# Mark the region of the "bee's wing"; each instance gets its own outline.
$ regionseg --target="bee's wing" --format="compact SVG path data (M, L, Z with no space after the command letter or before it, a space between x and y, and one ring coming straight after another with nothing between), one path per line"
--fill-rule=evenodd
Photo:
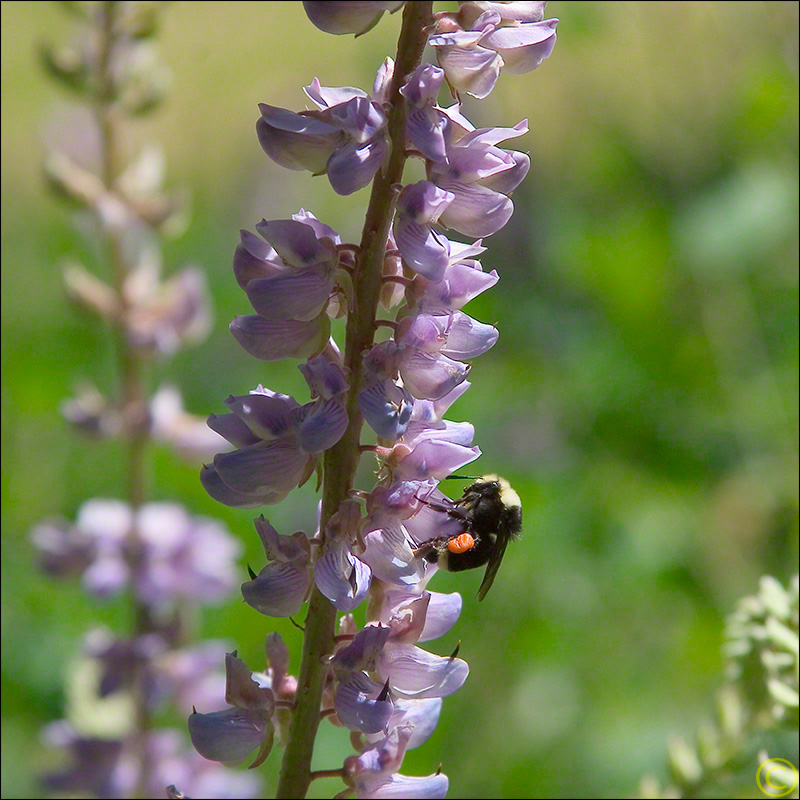
M497 539L496 546L488 562L484 576L477 595L479 601L482 601L491 587L501 563L510 538L507 532L501 530L497 535Z

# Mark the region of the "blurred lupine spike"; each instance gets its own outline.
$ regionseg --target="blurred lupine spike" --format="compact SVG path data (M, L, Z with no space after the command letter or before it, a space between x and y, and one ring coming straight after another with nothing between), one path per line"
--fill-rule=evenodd
M63 416L80 430L102 438L121 438L126 448L126 500L92 499L80 506L76 523L53 519L36 525L31 534L43 570L51 576L80 577L87 592L103 600L127 590L131 631L122 635L99 629L87 635L80 664L67 684L69 719L48 727L48 742L67 753L67 767L44 776L45 785L59 794L109 797L250 797L259 789L254 776L231 773L185 748L185 737L169 730L155 730L155 717L167 700L185 713L188 693L197 702L218 704L222 644L213 641L192 647L187 640L191 607L221 601L233 588L240 546L216 520L193 516L177 503L147 503L146 461L150 443L161 440L193 458L218 452L223 439L185 411L178 389L166 385L148 399L146 370L150 362L206 337L211 328L211 310L204 277L195 267L161 280L161 237L186 227L186 192L164 192L165 163L159 148L145 147L128 161L128 123L160 105L169 79L152 40L165 4L148 0L118 1L63 3L80 23L79 35L70 42L42 47L42 59L48 72L82 99L87 111L53 116L43 171L51 189L92 217L93 252L106 255L103 281L83 266L68 262L63 272L68 297L76 306L99 317L117 341L119 383L104 396L90 385L79 388L76 398L62 403ZM246 734L253 719L262 729L260 757L266 757L271 709L241 709Z

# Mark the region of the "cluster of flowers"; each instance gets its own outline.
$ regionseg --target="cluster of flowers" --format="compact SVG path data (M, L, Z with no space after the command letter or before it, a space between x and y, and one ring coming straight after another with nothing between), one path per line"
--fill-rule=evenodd
M97 629L86 634L80 659L67 672L68 718L51 724L44 732L47 743L65 752L55 761L67 763L45 776L45 784L56 792L104 797L163 796L166 784L178 781L195 797L252 797L260 788L254 775L239 775L199 757L177 731L154 727L153 719L169 704L183 714L191 710L191 701L220 705L221 662L227 648L223 641L190 644L187 610L226 599L234 588L240 545L218 521L193 515L175 503L144 503L144 449L149 441L162 441L195 460L218 450L225 441L184 409L179 389L166 385L148 399L140 375L147 363L204 338L210 329L211 309L202 272L190 267L162 280L160 235L177 226L184 214L180 195L163 191L164 161L151 149L122 164L122 122L152 109L161 97L162 73L151 46L161 4L138 2L69 4L86 34L74 43L55 46L44 53L50 73L85 97L96 117L75 116L69 135L59 129L58 148L48 155L46 167L51 186L89 215L99 251L108 252L112 282L108 284L77 263L66 265L63 276L69 299L100 319L119 336L121 384L108 398L89 385L61 407L65 416L78 430L103 438L121 438L129 448L129 501L95 498L82 504L74 524L60 519L41 522L30 532L43 572L54 577L80 577L87 593L101 600L125 594L133 627L125 635Z
M461 595L436 593L426 587L437 568L415 553L423 543L460 533L462 523L442 510L449 502L437 483L480 455L472 424L443 419L451 404L468 388L469 362L496 343L498 330L465 314L464 305L499 280L496 271L485 272L476 257L485 251L480 239L501 230L514 211L510 194L527 174L531 162L526 154L497 146L528 131L526 119L511 128L475 128L462 113L461 104L439 107L437 97L445 79L453 91L486 97L503 67L520 73L534 68L553 51L556 20L543 20L544 2L464 3L457 13L437 14L437 31L430 39L441 66L420 65L399 90L407 106L406 151L424 160L427 180L396 187L396 214L384 248L381 306L395 318L380 321L393 335L362 353L364 380L357 386L359 411L379 439L375 450L382 465L376 487L343 500L321 532L280 535L263 516L254 521L268 564L241 587L245 602L265 616L286 617L298 612L314 586L342 613L335 649L329 654L321 714L349 730L358 753L346 759L340 775L357 797L444 797L449 782L443 773L415 779L398 773L406 750L423 744L436 726L443 699L466 681L469 666L455 655L436 656L417 645L448 633L461 612ZM263 360L298 357L312 397L307 404L263 388L226 401L231 413L209 417L209 426L234 446L203 469L200 479L211 496L227 505L250 508L279 502L314 473L320 453L336 445L347 428L348 368L330 334L330 319L351 310L358 249L303 209L289 220L261 221L257 235L243 230L233 261L234 274L257 314L235 318L230 329L245 351ZM316 78L304 91L319 109L297 112L262 104L257 129L260 146L279 165L326 175L337 194L349 194L367 185L384 162L388 149L387 100L395 65L389 58L379 68L371 94L352 87L324 88ZM193 714L188 721L194 745L204 757L221 761L239 760L258 747L257 764L267 757L276 732L286 744L285 716L295 698L296 680L287 675L289 653L273 639L267 641L269 671L253 674L234 653L227 657L226 711ZM363 33L404 3L304 2L307 13L316 26L331 33ZM366 625L359 631L350 612L368 598ZM470 243L449 240L442 227L477 240Z

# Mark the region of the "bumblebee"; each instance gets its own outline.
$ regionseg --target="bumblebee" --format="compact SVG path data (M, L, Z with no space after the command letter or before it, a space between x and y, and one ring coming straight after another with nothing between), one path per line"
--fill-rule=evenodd
M450 506L429 505L451 517L462 520L464 529L461 533L445 538L435 539L422 545L417 551L418 556L446 571L461 571L486 565L486 570L477 595L480 601L484 598L493 584L509 541L519 536L522 526L521 503L519 496L506 480L494 474L489 474L478 478L464 490L463 495Z

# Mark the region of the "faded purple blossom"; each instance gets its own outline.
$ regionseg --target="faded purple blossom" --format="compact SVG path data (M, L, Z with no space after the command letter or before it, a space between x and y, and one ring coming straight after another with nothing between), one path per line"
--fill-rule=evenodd
M207 517L191 516L180 505L169 503L147 503L134 515L126 503L117 500L93 499L81 506L75 524L59 521L45 521L36 526L31 534L44 570L55 575L81 575L86 589L95 596L106 597L118 594L127 585L131 585L140 601L154 608L166 608L183 598L202 603L219 602L230 592L235 580L235 563L242 549L219 521ZM135 528L140 567L132 574L127 555L130 544L129 535Z
M544 20L545 2L463 2L456 13L445 12L438 15L437 34L428 41L435 48L439 66L444 70L449 84L456 93L464 92L480 99L485 98L492 90L502 69L512 73L530 72L551 54L555 44L557 19Z
M298 113L261 103L261 116L256 125L259 141L266 154L280 165L293 170L308 170L315 174L327 174L331 186L338 194L348 195L369 184L387 154L386 117L382 105L392 66L388 58L376 76L372 97L360 89L352 87L323 87L317 79L303 89L318 109Z
M193 712L189 717L188 726L193 746L201 756L212 761L229 762L238 762L258 746L259 752L251 767L259 766L269 754L273 743L274 733L272 718L275 708L275 699L272 691L257 674L251 672L245 663L237 657L235 651L225 656L226 677L225 701L231 707L221 711L206 713Z
M71 754L71 762L67 768L45 775L45 784L52 791L62 794L90 795L103 798L126 798L132 796L139 782L138 758L132 742L115 739L101 739L80 735L70 723L64 720L50 724L45 730L44 737L47 744ZM150 768L146 781L147 796L162 797L167 785L177 784L188 797L217 798L221 800L256 797L259 791L259 780L254 774L238 772L203 758L183 744L183 737L173 730L154 730L147 735L146 744Z
M291 536L280 535L263 517L255 519L255 526L264 548L268 563L260 573L242 585L241 589L245 602L260 613L275 617L288 617L298 612L306 597L310 581L310 546L305 533L297 532Z
M348 386L340 367L327 361L323 356L318 356L301 366L315 399L301 407L294 398L259 387L248 395L228 398L226 402L232 413L209 416L208 425L234 446L235 450L215 455L212 465L206 465L201 472L201 481L210 495L226 505L249 508L280 502L294 488L304 483L313 472L318 454L335 444L343 434L349 420L342 397Z

